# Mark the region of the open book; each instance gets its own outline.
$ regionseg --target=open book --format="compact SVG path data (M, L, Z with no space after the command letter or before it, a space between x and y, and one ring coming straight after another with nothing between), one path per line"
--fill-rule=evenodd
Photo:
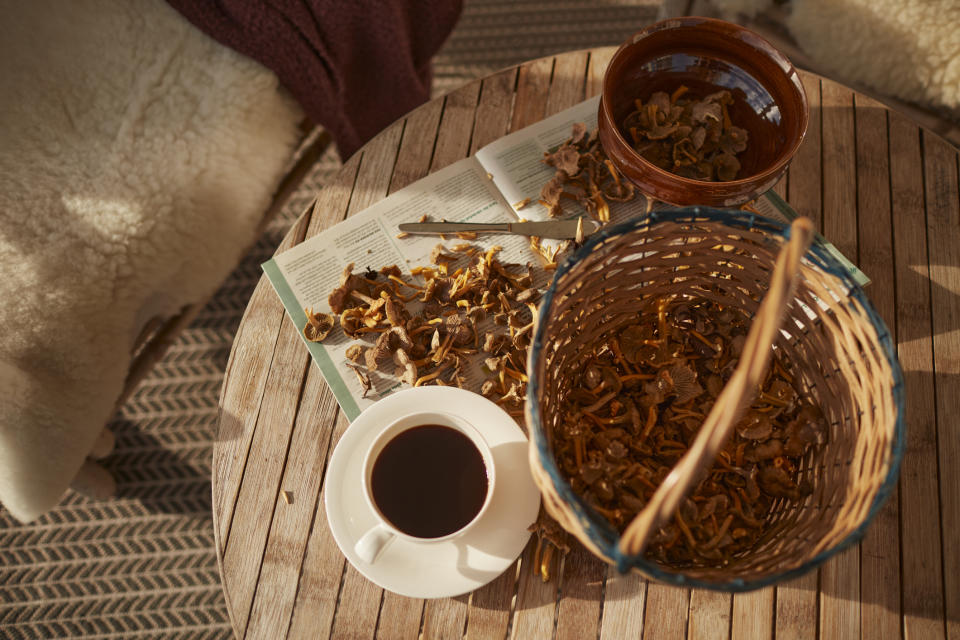
M573 123L585 123L589 132L596 127L598 98L593 98L533 125L506 136L480 149L476 154L432 174L396 192L376 204L269 260L262 266L300 334L307 322L306 309L329 313L328 295L338 284L344 266L352 262L358 272L396 264L405 272L414 266L428 266L431 250L443 240L438 236L418 236L398 237L398 224L416 221L425 215L432 221L495 222L550 219L547 208L538 203L541 187L552 178L556 170L542 161L544 153L555 149L570 137ZM372 388L365 393L355 371L347 365L346 348L355 342L338 327L321 343L304 341L348 419L352 421L365 408L403 385L390 374L371 375ZM502 248L498 257L503 263L536 263L542 258L532 251L528 237L501 235L482 235L471 243L485 249L496 245ZM752 204L759 213L788 223L797 214L772 191ZM610 202L611 224L645 214L647 203L640 194L631 202ZM479 389L484 373L478 368L465 372L468 388ZM832 249L863 285L869 280L836 250ZM566 216L584 215L578 204L571 202L564 204ZM449 244L464 242L455 238Z

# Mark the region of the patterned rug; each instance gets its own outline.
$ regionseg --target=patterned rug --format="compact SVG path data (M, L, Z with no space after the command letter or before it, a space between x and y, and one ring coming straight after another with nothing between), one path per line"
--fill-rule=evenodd
M248 299L261 274L259 265L270 256L290 225L340 166L334 152L327 153L314 167L259 242L109 425L118 438L115 452L103 462L118 479L118 496L110 502L93 502L70 493L56 509L31 525L20 525L0 509L0 638L230 638L231 630L220 585L214 547L210 499L210 448L215 435L219 389L233 338ZM638 27L655 20L659 2L618 0L592 1L466 0L461 21L435 63L435 94L445 93L466 81L520 61L567 50L619 43Z

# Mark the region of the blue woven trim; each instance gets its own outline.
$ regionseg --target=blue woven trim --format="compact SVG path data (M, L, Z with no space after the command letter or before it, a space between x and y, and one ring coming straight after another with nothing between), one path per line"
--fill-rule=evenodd
M889 330L849 271L825 247L818 238L804 257L819 269L836 277L847 287L847 297L857 301L875 329L880 347L891 369L894 384L891 392L897 413L890 453L890 468L861 525L835 546L822 552L800 567L772 575L759 580L747 581L737 578L724 583L702 581L669 571L639 555L635 556L621 553L618 545L619 535L606 519L594 511L578 496L560 472L549 448L537 401L541 384L533 366L543 348L544 324L538 324L531 346L527 369L530 374L526 400L532 422L530 434L538 450L541 462L560 498L571 507L589 538L622 573L634 568L662 582L680 586L735 592L757 589L797 577L824 563L827 559L860 541L869 525L895 488L905 448L905 395L903 374L896 355L896 348ZM591 235L583 245L563 260L544 296L540 313L543 318L552 306L558 282L581 260L593 252L596 247L610 239L659 222L693 223L704 220L715 221L746 230L759 230L788 240L790 232L788 224L746 211L715 209L697 206L653 211L646 216L605 228Z

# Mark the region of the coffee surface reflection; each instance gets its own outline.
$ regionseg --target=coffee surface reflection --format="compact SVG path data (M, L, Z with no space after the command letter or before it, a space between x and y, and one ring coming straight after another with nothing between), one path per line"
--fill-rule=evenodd
M383 516L402 532L420 538L439 538L460 530L474 519L484 505L488 488L488 478L483 456L471 439L457 429L437 424L425 424L405 430L389 441L376 458L371 475L372 497Z

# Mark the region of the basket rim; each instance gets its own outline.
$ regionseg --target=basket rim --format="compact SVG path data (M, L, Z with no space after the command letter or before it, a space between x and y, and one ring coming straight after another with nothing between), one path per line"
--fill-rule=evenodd
M776 584L804 574L861 540L867 528L897 486L899 471L905 448L905 395L904 380L891 333L851 272L828 250L823 236L818 233L805 257L818 268L838 278L847 288L847 296L858 302L876 331L880 348L890 367L893 381L891 392L896 412L894 428L889 451L890 465L863 521L840 542L818 554L798 567L754 580L735 578L725 582L706 581L666 570L641 555L631 556L620 552L618 545L619 535L606 519L596 513L574 493L571 486L562 475L550 451L544 430L534 426L543 424L536 399L541 385L534 364L544 345L544 323L537 322L528 357L527 370L530 376L525 401L529 435L554 488L578 518L591 542L604 552L622 573L634 568L662 583L730 592L748 591ZM540 319L552 305L559 280L598 245L610 239L659 222L687 223L706 220L722 223L745 230L760 230L789 240L789 224L749 211L690 206L656 210L635 219L604 228L589 236L584 244L569 255L559 264L540 305Z

